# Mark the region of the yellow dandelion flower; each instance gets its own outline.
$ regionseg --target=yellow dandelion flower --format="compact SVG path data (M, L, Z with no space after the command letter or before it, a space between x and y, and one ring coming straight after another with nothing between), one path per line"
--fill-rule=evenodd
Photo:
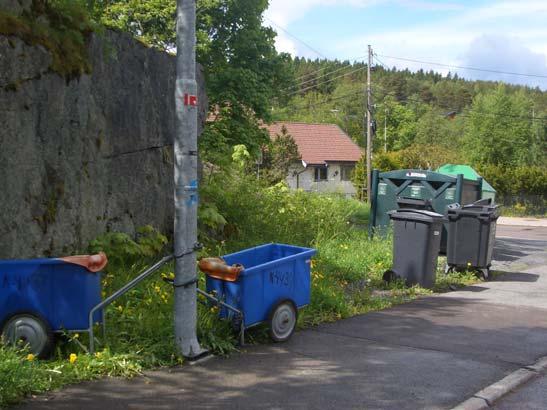
M73 338L78 339L79 337L79 333L75 333L73 336Z
M35 355L33 354L28 354L27 357L27 361L34 361L35 357Z
M76 354L72 353L71 353L69 357L69 361L72 365L73 364L77 361L77 357L78 358Z
M100 352L96 352L95 355L95 357L100 359L102 355L102 353Z
M118 311L121 312L123 311L123 308L120 304L117 308Z

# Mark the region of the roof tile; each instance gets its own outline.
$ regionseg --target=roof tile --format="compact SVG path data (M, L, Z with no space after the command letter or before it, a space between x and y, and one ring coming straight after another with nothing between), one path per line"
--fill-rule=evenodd
M278 134L281 134L282 127L285 126L288 132L294 139L304 162L310 165L323 165L329 162L358 162L362 155L362 150L340 127L334 124L314 124L291 122L279 122L269 125L267 128L272 139Z

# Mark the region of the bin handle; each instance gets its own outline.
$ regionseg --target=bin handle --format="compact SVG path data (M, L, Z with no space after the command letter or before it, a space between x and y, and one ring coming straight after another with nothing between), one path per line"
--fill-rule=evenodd
M402 208L404 209L398 209L394 211L397 213L417 213L428 216L431 216L431 211L416 209Z

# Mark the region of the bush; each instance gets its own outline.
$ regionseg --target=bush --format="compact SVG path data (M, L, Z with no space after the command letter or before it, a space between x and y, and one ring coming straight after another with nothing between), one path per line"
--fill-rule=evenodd
M230 173L213 175L202 189L201 196L202 200L201 213L211 216L212 210L223 218L211 217L201 223L209 224L208 229L200 229L201 241L211 247L222 245L224 249L217 251L236 250L261 243L277 242L294 244L304 246L311 246L321 241L334 238L350 229L351 219L357 215L361 219L368 214L368 208L358 201L346 199L340 196L289 190L283 182L269 188L252 176L248 176L236 171ZM211 221L216 219L220 221L216 233L211 230Z
M508 167L492 165L478 166L478 171L496 190L496 201L510 208L509 213L519 215L533 214L544 215L547 208L547 170L543 167L536 166L524 167Z

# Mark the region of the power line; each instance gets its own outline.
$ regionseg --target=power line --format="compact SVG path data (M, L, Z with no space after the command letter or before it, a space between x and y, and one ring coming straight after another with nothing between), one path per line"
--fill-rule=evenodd
M308 76L310 76L320 72L324 70L326 68L324 67L323 67L319 69L310 73L307 73L298 77L295 78L295 81L297 81Z
M298 106L290 108L290 110L295 111L300 111L312 108L330 103L338 100L347 98L348 97L363 94L363 90L360 90L353 92L342 95L337 97L325 99L325 100L312 104L305 104Z
M547 78L547 75L534 74L530 74L514 72L509 72L497 70L482 68L453 65L446 64L428 61L425 61L407 58L393 56L383 55L380 54L381 57L386 58L404 61L436 66L469 70L476 71L508 75L520 76L538 78Z
M387 65L383 63L379 58L378 60L377 54L374 54L373 56L376 61L387 71L391 71L390 70L387 66Z
M367 67L363 67L356 69L332 78L328 80L319 83L305 88L300 90L292 91L294 92L287 93L284 95L290 96L312 89L331 82L342 77L346 76L365 69Z
M302 44L312 51L316 54L326 59L328 59L327 57L305 42L289 32L281 26L272 20L266 17L263 18L268 21L288 35Z
M347 65L326 73L322 75L308 80L298 84L292 86L287 88L286 90L289 90L306 84L307 83L315 81L319 79L348 68L352 68L352 65Z

